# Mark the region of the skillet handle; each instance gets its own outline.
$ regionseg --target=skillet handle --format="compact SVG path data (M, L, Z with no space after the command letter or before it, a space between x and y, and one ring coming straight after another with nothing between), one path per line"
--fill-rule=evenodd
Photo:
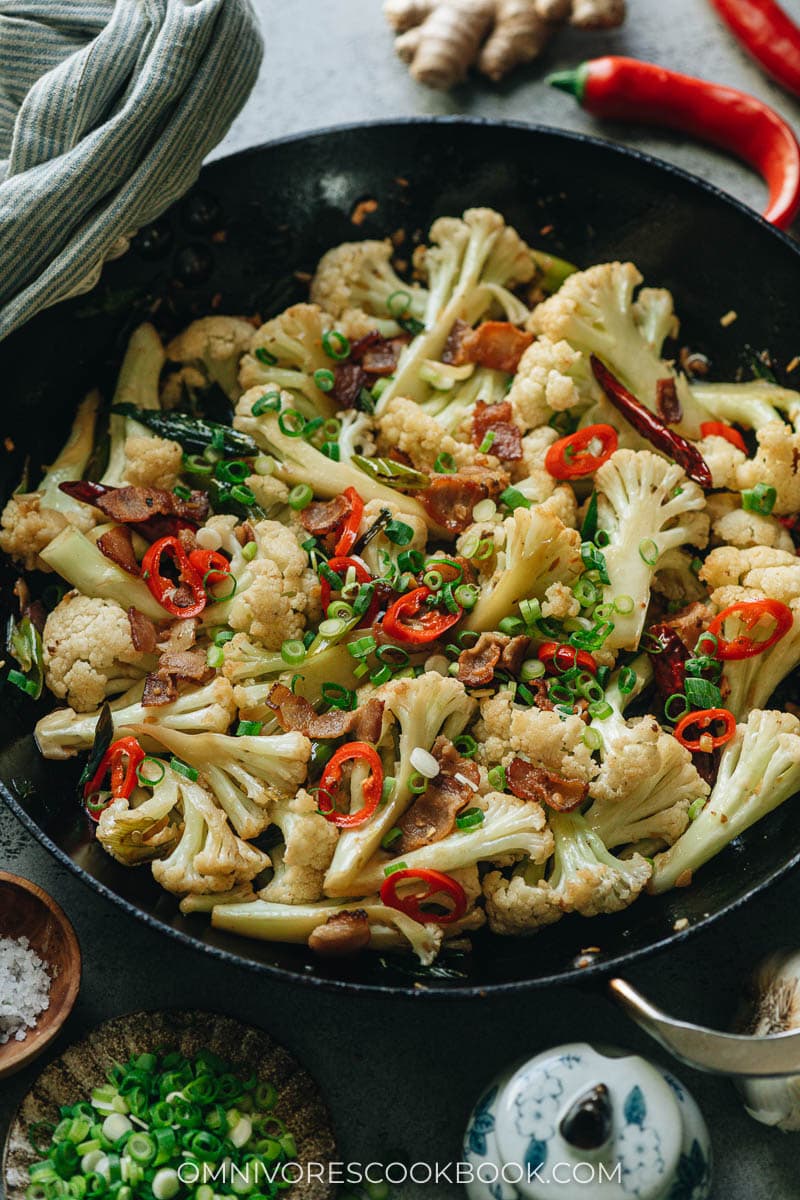
M637 1024L680 1061L698 1070L713 1074L757 1078L800 1075L800 1030L764 1037L725 1033L674 1019L652 1004L624 979L615 978L610 981L608 987L612 997Z

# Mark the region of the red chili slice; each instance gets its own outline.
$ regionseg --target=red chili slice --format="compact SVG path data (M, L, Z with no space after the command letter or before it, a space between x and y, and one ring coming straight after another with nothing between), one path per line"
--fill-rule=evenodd
M693 752L706 752L726 744L736 732L736 719L729 710L722 708L714 708L690 712L684 715L675 727L674 736L684 747ZM696 739L690 739L685 736L685 730L696 727L700 731L709 729L716 722L722 722L724 726L723 733L714 735L703 733Z
M129 736L117 740L108 747L99 764L94 776L85 784L83 793L89 815L93 820L98 821L101 814L112 800L120 798L129 799L137 782L136 770L145 757L145 753L135 737ZM109 771L111 796L105 805L99 806L91 806L91 797L102 791L102 784Z
M381 900L388 907L394 908L421 923L450 924L460 919L466 911L467 899L464 890L458 882L445 873L433 870L404 868L394 872L386 878L381 887ZM443 893L453 901L453 909L443 915L422 910L420 905ZM427 890L402 897L398 895L399 884L412 881L424 884Z
M739 431L732 426L722 422L716 421L707 421L700 424L701 437L715 436L723 438L742 452L747 454L747 448L743 438Z
M545 642L538 649L537 653L539 658L552 673L568 671L576 666L596 676L598 664L592 655L588 651L579 650L571 645L552 642Z
M559 440L549 447L545 459L545 467L554 478L563 480L580 477L593 473L608 460L618 447L618 435L614 428L606 424L596 424L585 428ZM589 447L595 441L600 441L601 449L599 453L590 452Z
M364 500L354 487L349 487L344 490L343 495L350 503L351 511L344 520L334 550L335 556L344 556L348 554L357 540L360 525L364 509Z
M231 573L231 566L229 560L224 555L217 551L196 549L189 552L188 557L189 561L192 566L208 584L216 584L224 582Z
M158 540L149 547L142 561L142 577L153 595L166 611L177 617L187 618L199 615L206 608L207 599L202 576L192 564L180 540L173 535ZM178 582L162 574L162 560L165 555L172 560L178 574Z
M427 606L426 602L433 593L429 587L422 586L403 595L391 605L385 614L382 623L383 632L392 640L413 644L425 644L438 638L458 621L463 613L459 606L456 612L443 612Z
M319 808L328 821L340 828L351 829L364 824L375 812L381 799L383 784L383 770L381 760L375 749L366 742L352 742L339 747L326 765L320 781ZM334 796L342 776L342 764L354 760L365 761L370 769L370 774L362 785L363 807L354 813L343 813L336 809Z
M760 654L781 639L793 625L793 614L790 608L782 602L768 598L758 600L736 602L723 610L710 622L707 632L714 635L717 639L716 656L722 660L739 660ZM769 637L761 641L756 641L742 633L730 641L725 639L722 632L725 622L736 615L747 631L752 630L763 617L771 617L775 623L775 628Z
M372 582L372 577L365 563L359 557L340 556L336 555L328 560L327 567L337 575L345 576L348 569L352 568L355 572L357 582L361 584ZM320 596L323 612L327 613L327 609L330 602L332 590L332 584L324 575L320 581Z

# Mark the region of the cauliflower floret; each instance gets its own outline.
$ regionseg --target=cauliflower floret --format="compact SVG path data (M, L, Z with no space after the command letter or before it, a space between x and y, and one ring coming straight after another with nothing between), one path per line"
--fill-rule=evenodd
M259 549L258 557L247 564L240 578L243 585L228 604L227 620L232 629L248 633L262 643L265 648L279 650L284 640L301 638L309 609L313 610L320 591L318 578L309 565L307 557L290 528L266 519L255 524L254 533Z
M152 873L157 882L167 890L176 894L220 892L230 891L237 885L251 880L270 864L269 856L236 836L231 829L225 815L205 788L182 778L178 783L184 826L179 841L169 856L152 864Z
M609 848L634 843L646 838L655 838L670 845L682 834L688 823L688 809L693 801L708 794L709 786L698 774L689 752L670 734L663 732L655 718L647 716L629 723L625 734L620 733L604 758L599 774L590 784L589 793L594 802L584 815L589 825Z
M526 431L547 425L554 412L586 407L599 399L601 392L594 379L585 356L572 348L566 340L553 341L541 336L524 352L508 394L515 416Z
M249 346L253 335L253 325L243 318L228 316L209 316L194 321L168 344L166 351L167 360L173 363L181 364L180 368L167 376L161 392L162 405L166 408L179 407L183 401L185 391L203 390L216 383L233 402L241 394L237 382L239 359Z
M508 936L521 936L530 935L542 928L559 920L564 915L557 894L540 882L528 883L523 872L514 872L509 879L498 870L486 874L483 880L483 889L489 928L495 933Z
M55 696L66 701L77 712L87 712L97 708L108 696L123 692L155 665L154 658L136 650L132 640L129 620L124 609L114 601L87 597L75 591L67 594L47 617L43 634L43 647L46 683Z
M587 357L593 354L599 356L644 405L655 411L659 382L667 379L673 381L683 414L678 430L688 437L699 437L699 425L709 414L694 398L685 377L676 373L671 364L660 358L660 348L655 348L665 328L663 299L655 306L645 297L645 305L633 302L633 292L643 279L633 263L611 262L597 265L568 277L557 293L536 307L528 323L530 329L554 342L564 339Z
M427 292L418 286L407 284L397 276L391 263L394 247L389 239L344 243L327 251L320 260L310 287L311 300L337 318L348 309L359 309L372 316L389 317L408 314L417 318L424 317ZM398 312L394 311L390 299L398 295L409 298Z
M586 726L578 715L563 717L558 712L514 705L512 692L506 688L480 702L480 719L475 728L475 736L479 743L478 758L487 764L510 760L513 755L522 754L537 766L565 778L588 782L597 775L599 768L583 738Z
M707 543L709 520L704 511L706 497L699 485L687 479L682 469L647 451L618 450L596 472L595 481L598 494L598 528L607 531L609 541L603 552L609 582L604 585L604 601L612 604L616 597L629 596L633 601L628 613L614 612L613 627L605 643L608 649L620 648L635 649L642 635L653 576L669 551L688 543L702 548Z
M285 847L280 851L272 854L275 871L273 878L259 894L264 900L293 904L313 902L322 898L324 876L330 866L338 839L338 829L319 812L316 800L302 788L291 801L274 809L271 814L273 821L280 827L284 837Z
M12 495L2 512L2 528L0 532L0 549L28 570L52 570L38 556L70 522L66 515L56 510L40 506L40 496L36 493ZM91 527L93 522L90 517L84 531Z
M763 546L774 548L794 554L794 545L789 531L774 517L749 511L740 507L740 497L730 493L718 493L707 496L707 511L711 519L713 541L741 548Z
M296 304L265 323L252 335L248 349L239 366L239 385L243 392L258 386L291 392L293 404L307 416L333 417L336 406L330 397L316 385L315 374L318 370L330 371L335 364L324 348L323 337L333 329L334 318L314 304Z
M410 458L416 469L431 472L438 456L443 453L452 455L458 467L478 465L487 461L486 456L480 454L472 444L458 441L443 431L438 421L413 401L397 396L383 411L378 421L381 443L386 447L390 457L392 449L398 449Z
M126 438L124 448L126 463L124 478L125 483L136 486L152 487L171 490L175 485L181 472L183 451L179 443L156 436L143 436L133 435Z
M746 462L746 455L738 448L725 438L714 435L710 435L697 442L696 446L710 470L714 488L738 489L738 473L742 464Z
M375 578L393 577L398 568L397 561L398 555L405 551L417 550L424 552L427 540L428 531L425 522L418 518L404 513L397 505L379 500L370 500L365 505L359 528L359 537L363 537L372 527L377 519L384 513L388 511L392 520L398 520L407 525L413 532L409 541L401 546L389 540L382 531L371 537L362 550L361 556L372 574Z
M178 800L177 781L173 772L166 772L163 780L154 788L153 793L134 806L121 797L112 800L101 813L97 828L97 840L112 857L124 865L131 866L165 856L173 850L183 829L180 821L170 820Z
M574 595L571 588L560 582L555 582L547 588L542 606L542 616L551 617L562 620L575 617L580 613L580 604Z
M800 561L793 552L764 545L760 545L742 549L732 546L717 547L708 555L700 572L700 577L711 589L745 588L754 590L785 603L800 597ZM734 602L726 599L725 604ZM715 590L714 599L718 603Z
M800 511L800 433L796 433L782 421L776 420L768 423L756 432L758 448L754 457L743 461L737 468L735 487L740 491L754 487L760 483L773 486L777 493L773 511L778 515L792 514Z
M288 503L289 487L273 475L262 475L254 474L246 478L245 483L253 492L256 502L269 517L277 517L286 507Z

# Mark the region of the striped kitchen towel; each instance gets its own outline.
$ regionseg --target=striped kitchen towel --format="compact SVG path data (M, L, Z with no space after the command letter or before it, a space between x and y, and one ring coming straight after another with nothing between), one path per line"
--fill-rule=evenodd
M204 157L225 134L256 79L262 52L258 23L248 0L0 0L0 340L41 309L96 284L104 261L123 251L134 231L156 217L194 183Z

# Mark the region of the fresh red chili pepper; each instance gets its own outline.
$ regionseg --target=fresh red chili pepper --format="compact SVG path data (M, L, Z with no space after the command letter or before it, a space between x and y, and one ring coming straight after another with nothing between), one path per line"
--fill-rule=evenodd
M537 653L539 658L552 673L568 671L576 666L595 675L599 665L588 651L579 650L568 644L553 642L545 642L538 649Z
M394 872L386 878L381 887L381 900L388 907L395 908L420 923L450 924L460 919L465 913L467 906L466 894L460 884L447 874L433 870L404 868ZM453 902L453 909L444 914L431 913L420 908L423 903L442 893L449 897ZM425 891L402 897L398 895L399 884L411 881L425 884Z
M425 644L438 638L458 621L463 613L460 606L456 612L443 612L427 606L427 599L434 594L430 588L422 586L403 595L389 607L383 618L382 627L385 634L392 640L413 644Z
M344 556L348 554L357 540L360 525L364 509L364 500L354 487L347 487L342 494L350 502L351 510L343 522L334 551L335 556Z
M723 707L690 712L684 715L675 727L674 736L684 747L693 752L708 752L725 744L732 738L736 730L736 719L730 711ZM724 726L722 733L718 734L701 733L698 739L690 739L685 736L686 730L696 727L700 731L708 730L715 722L722 722Z
M337 575L345 576L348 569L353 568L357 582L361 584L372 582L372 577L363 560L357 557L345 556L332 556L327 563L327 567ZM332 591L332 585L327 578L323 576L320 582L320 596L323 612L327 613Z
M715 436L720 437L726 440L744 453L747 453L747 448L743 438L739 431L727 424L717 421L707 421L701 423L700 430L702 437Z
M328 821L340 828L353 828L363 825L375 812L381 799L383 784L383 770L381 760L375 749L367 743L356 741L340 746L326 765L320 781L319 808ZM343 813L336 809L334 799L336 790L341 781L343 763L354 760L363 761L369 766L370 773L362 785L363 807L354 813Z
M744 48L773 78L788 90L800 95L800 29L780 5L771 0L711 0L712 4Z
M555 479L564 480L580 477L593 473L608 460L618 447L618 435L614 428L606 424L596 424L580 430L555 442L549 447L545 457L545 468ZM594 453L590 448L593 442L599 442L601 447L598 453Z
M769 598L757 600L736 602L723 610L709 623L708 632L717 638L716 655L719 659L733 661L751 657L760 654L781 639L792 626L794 618L791 609L782 602ZM748 631L752 630L763 617L771 617L776 625L770 636L758 642L742 633L730 641L725 639L722 632L725 622L732 617L737 617Z
M553 74L549 79L550 84L572 94L584 108L599 118L659 125L684 132L723 149L745 161L762 175L769 188L769 202L762 216L780 228L788 228L800 207L800 146L790 126L773 109L756 98L735 89L671 71L657 65L630 58L609 56L584 62L577 69Z
M137 782L137 768L145 757L145 753L135 737L129 736L117 740L110 745L103 756L93 777L85 784L83 793L89 815L97 822L101 814L112 800L120 798L129 799ZM103 781L110 771L110 797L106 805L89 807L90 798L102 790Z
M668 428L664 422L641 403L612 373L596 356L592 355L591 362L593 373L608 399L638 432L660 451L672 458L685 472L688 477L704 487L710 488L714 485L709 467L696 447L676 432Z
M229 576L231 572L231 565L224 555L217 551L201 549L196 549L189 552L188 557L189 562L207 584L216 584L224 582Z
M169 536L158 540L149 547L142 560L142 576L155 598L168 612L177 617L190 618L198 615L206 608L207 599L202 576L192 564L186 551L177 537ZM178 574L178 582L162 574L162 560L165 555L172 560ZM176 596L179 600L188 599L186 604L176 603ZM185 594L189 591L191 598Z

